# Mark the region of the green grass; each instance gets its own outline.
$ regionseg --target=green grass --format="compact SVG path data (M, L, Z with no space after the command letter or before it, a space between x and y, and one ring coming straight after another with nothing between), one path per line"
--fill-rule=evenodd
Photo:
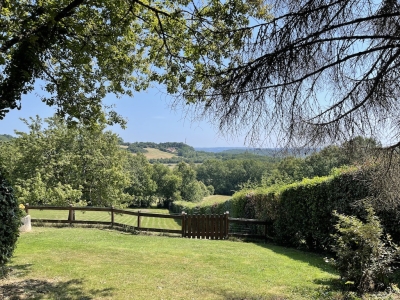
M143 153L146 157L148 159L156 159L167 158L171 158L177 156L176 154L165 152L158 149L152 148L146 148L144 149L148 151L144 153Z
M231 199L232 198L231 196L219 195L210 195L212 196L205 197L199 202L178 201L175 201L174 204L178 207L177 211L189 209L190 210L196 208L209 208L213 206L215 204L220 204L225 202Z
M12 271L7 279L0 281L0 298L13 295L17 299L276 299L323 299L325 295L337 293L331 290L338 277L320 256L271 245L235 242L188 239L154 236L134 235L113 231L90 228L60 228L34 227L32 232L21 234L15 254L10 265Z
M232 196L220 195L210 195L212 196L205 197L201 202L201 204L206 205L211 205L215 203L219 203L224 202L232 198Z
M176 219L170 219L151 217L141 217L141 227L149 228L168 229L177 230L181 229L180 220ZM31 209L29 213L33 219L41 219L64 220L68 220L68 211L45 210L41 210ZM104 221L111 222L111 216L109 212L77 211L76 210L75 215L76 220L97 221ZM131 226L137 226L137 216L128 215L124 214L115 214L115 222ZM142 212L147 212L157 214L169 214L168 209L140 209L141 213ZM134 209L130 211L138 211L139 209Z

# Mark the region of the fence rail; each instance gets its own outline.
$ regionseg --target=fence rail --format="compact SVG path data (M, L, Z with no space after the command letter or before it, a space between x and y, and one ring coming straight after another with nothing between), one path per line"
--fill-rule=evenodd
M122 227L128 225L115 222L115 214L124 214L138 217L137 218L136 226L130 226L139 231L159 232L179 234L183 237L192 238L215 239L225 239L229 237L239 237L259 239L267 239L268 227L271 223L263 220L234 218L229 218L229 211L222 215L187 215L184 211L182 214L172 215L152 213L119 209L112 207L74 207L71 205L67 207L53 206L41 206L25 204L25 210L28 215L30 210L51 210L68 211L68 219L64 220L40 219L31 219L35 223L50 223L73 224L105 225ZM173 219L180 220L181 226L180 230L164 228L148 228L142 226L142 217ZM110 212L110 221L86 220L75 220L75 211L85 211ZM248 228L256 226L265 227L260 230L263 234L259 234L252 232L237 232L238 224Z

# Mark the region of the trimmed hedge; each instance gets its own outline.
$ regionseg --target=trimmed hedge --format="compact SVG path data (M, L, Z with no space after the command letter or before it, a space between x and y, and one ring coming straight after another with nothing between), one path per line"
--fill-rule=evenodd
M241 191L233 195L233 201L232 205L234 213L239 217L262 219L274 221L273 236L279 244L295 247L306 247L311 250L321 250L326 251L331 249L332 237L336 220L332 216L332 210L350 215L360 215L355 205L351 205L356 201L367 197L370 193L365 180L359 180L364 174L355 169L327 177L317 177L288 185Z
M19 236L19 228L21 224L21 215L20 210L18 206L17 200L13 196L13 191L2 176L2 174L0 171L0 275L3 273L2 270L5 265L9 260L11 258L16 245L17 240Z

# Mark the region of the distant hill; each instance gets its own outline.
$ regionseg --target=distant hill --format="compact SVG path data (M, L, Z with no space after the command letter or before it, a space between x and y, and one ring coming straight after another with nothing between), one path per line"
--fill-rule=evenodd
M16 138L12 136L7 134L0 134L0 141L8 141L13 139Z
M277 148L260 148L238 147L208 147L210 148L204 147L196 147L195 149L196 151L200 151L216 153L237 154L249 153L252 154L266 156L284 155L288 153L283 153L283 149Z
M175 155L182 156L186 153L189 152L195 152L194 148L183 143L179 142L153 143L155 142L136 142L132 143L128 142L121 142L120 145L122 146L126 146L128 150L129 151L135 153L141 152L144 153L148 152L149 147L150 148L157 149L163 152L170 153Z

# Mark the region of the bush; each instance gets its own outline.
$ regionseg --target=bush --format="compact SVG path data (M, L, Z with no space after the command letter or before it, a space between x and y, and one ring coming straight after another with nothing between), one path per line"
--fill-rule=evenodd
M397 246L392 243L389 236L384 237L382 227L379 220L375 215L373 209L370 207L366 209L367 214L365 223L353 216L347 216L334 212L334 216L338 218L339 220L335 227L337 232L334 236L334 244L333 249L336 254L336 259L332 262L339 272L341 277L344 281L354 283L354 287L361 293L371 292L386 289L390 283L390 275L393 271L392 265L399 252Z
M16 245L17 240L19 236L19 228L21 224L21 219L20 221L21 214L16 200L13 196L13 191L11 187L10 188L0 172L0 275L4 275L4 269L5 265L9 260L11 258Z

